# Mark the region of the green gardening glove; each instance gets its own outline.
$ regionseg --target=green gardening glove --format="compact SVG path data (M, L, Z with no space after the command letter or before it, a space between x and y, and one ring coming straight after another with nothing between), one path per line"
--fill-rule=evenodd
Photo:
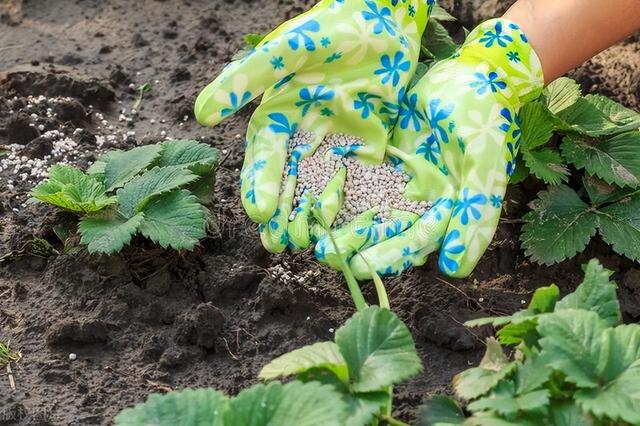
M302 249L310 244L309 233L311 214L321 223L330 226L341 207L341 194L344 179L339 172L319 201L308 197L292 213L298 163L313 153L326 134L343 133L362 138L363 144L345 148L343 154L356 156L366 162L382 162L391 130L396 121L398 111L383 107L386 99L397 99L413 75L419 54L421 38L435 0L322 0L311 10L283 24L266 37L247 57L232 63L198 96L195 107L196 118L202 125L213 126L264 92L263 98L250 120L246 138L246 152L241 178L242 203L250 218L260 224L262 242L269 251L280 252L288 245ZM311 142L300 144L288 153L288 141L299 128L311 132L316 136Z
M465 277L470 274L489 244L496 230L508 181L515 168L515 160L520 142L519 111L523 104L538 97L543 87L541 63L518 25L503 19L495 19L483 23L469 34L463 46L450 58L435 65L407 95L400 107L400 116L388 152L412 177L404 193L408 199L428 200L434 203L433 208L420 218L413 217L388 224L368 224L365 218L347 230L337 230L341 252L351 255L351 267L358 278L369 278L371 266L381 275L396 275L410 267L424 264L429 253L440 250L439 267L445 274L455 277ZM316 254L330 264L335 262L331 242L320 241L316 247ZM377 241L367 240L361 247L355 248L359 233L377 237Z

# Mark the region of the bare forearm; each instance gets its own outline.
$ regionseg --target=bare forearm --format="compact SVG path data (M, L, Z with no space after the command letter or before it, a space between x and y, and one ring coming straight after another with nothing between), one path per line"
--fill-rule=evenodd
M544 71L545 83L549 83L582 63L599 52L614 44L640 29L640 0L519 0L502 16L521 26L539 57Z

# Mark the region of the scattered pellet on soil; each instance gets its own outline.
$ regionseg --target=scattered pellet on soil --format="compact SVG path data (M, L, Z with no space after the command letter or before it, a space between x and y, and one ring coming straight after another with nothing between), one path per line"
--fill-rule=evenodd
M360 214L375 207L379 209L375 217L376 221L385 221L390 218L392 210L401 210L423 215L433 204L426 201L408 201L403 195L406 185L410 178L403 170L387 162L373 165L365 164L353 156L343 154L352 146L365 144L362 139L344 134L327 135L314 154L300 161L299 165L294 205L298 204L306 192L310 191L314 199L318 199L327 185L341 167L346 167L347 175L344 189L345 193L343 207L336 218L335 225L339 226L348 223ZM296 147L313 142L314 134L304 130L299 130L291 138L288 149L290 156ZM283 181L288 174L289 164L284 169ZM296 217L294 212L290 219Z

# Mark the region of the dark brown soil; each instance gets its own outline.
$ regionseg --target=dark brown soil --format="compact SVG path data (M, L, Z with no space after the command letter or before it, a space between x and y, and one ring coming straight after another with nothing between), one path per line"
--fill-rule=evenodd
M25 143L32 158L41 158L52 150L22 112L26 95L68 96L76 99L63 102L57 116L44 124L45 128L84 129L74 136L78 152L69 160L82 166L96 157L96 137L107 130L95 114L102 112L119 136L102 148L125 147L162 140L162 130L176 138L201 138L224 151L216 192L220 234L207 238L193 254L158 250L141 240L118 256L97 257L78 249L46 258L26 255L0 265L0 339L23 353L23 360L15 370L16 390L11 390L7 378L0 375L0 424L106 424L122 409L145 399L148 394L187 387L214 387L233 394L256 382L257 371L272 358L302 345L332 338L332 333L354 310L342 276L315 263L310 253L270 255L262 249L256 228L245 217L239 202L238 182L243 153L239 135L244 133L250 112L249 108L214 129L203 129L194 122L191 110L196 93L218 72L240 46L243 33L262 33L309 7L312 1L190 0L163 1L89 0L24 0L22 22L15 26L0 25L0 68L3 96L0 100L0 144ZM426 266L386 282L393 308L411 328L425 367L421 376L396 389L396 416L410 422L423 398L438 392L448 392L451 376L477 362L483 353L483 339L490 330L468 330L461 325L465 320L489 314L511 313L524 305L535 288L555 281L567 293L581 281L580 265L595 256L615 271L626 321L640 320L640 266L616 255L596 238L579 257L548 268L527 262L518 244L519 219L540 187L527 182L508 193L505 218L493 243L474 274L466 280L450 280L440 274L433 259ZM0 171L0 256L21 248L34 237L47 239L59 252L64 249L53 229L73 219L44 205L22 205L32 184L19 182L12 191L6 185L13 171ZM633 38L595 58L574 73L586 90L607 94L637 109L640 101L640 42ZM130 110L137 94L131 87L157 80L132 122L118 122L121 107ZM474 16L457 1L456 15ZM374 301L371 285L364 282L365 294Z

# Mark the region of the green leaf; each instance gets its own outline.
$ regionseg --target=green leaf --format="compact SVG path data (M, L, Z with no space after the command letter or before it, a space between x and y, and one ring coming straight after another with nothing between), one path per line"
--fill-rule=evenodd
M265 35L263 34L252 33L248 33L243 36L243 40L244 40L246 44L254 48L258 46L262 41L265 37Z
M613 122L616 123L620 131L632 130L636 130L640 128L640 113L625 107L611 99L601 95L589 94L584 97L590 104L603 113L603 115Z
M451 56L458 49L458 45L454 42L446 28L439 22L435 20L429 20L426 30L423 37L423 45L428 51L432 53L437 60L445 59Z
M162 149L161 145L158 144L154 145L148 145L135 148L128 151L116 151L109 156L104 169L104 183L107 191L112 191L123 186L135 176L148 167L158 158Z
M346 382L348 381L348 371L346 362L340 353L338 346L333 342L320 342L300 348L285 354L273 360L262 369L259 374L259 378L263 380L267 380L294 375L304 372L312 368L326 368L332 371L337 377Z
M208 176L200 176L198 179L187 186L186 187L190 192L198 198L201 204L210 207L214 204L215 196L215 174L212 174Z
M367 392L380 390L387 386L401 382L414 376L422 370L421 362L417 354L410 331L402 321L389 310L371 306L357 313L340 328L336 332L335 340L348 366L353 392Z
M631 188L622 188L616 185L609 184L597 177L586 173L582 179L582 183L588 194L589 198L593 204L603 204L618 201L630 195L634 190Z
M474 399L485 394L492 389L515 368L516 364L513 362L509 362L502 349L501 345L492 337L487 340L487 349L485 354L478 367L472 368L464 371L455 376L453 380L453 387L459 397L467 400Z
M348 412L349 416L344 426L354 426L369 425L374 417L381 413L382 409L389 403L389 393L380 391L381 392L376 392L349 394L344 394L344 398L347 402L349 407Z
M596 388L598 384L598 354L601 349L600 337L607 327L607 323L595 312L572 309L566 309L542 316L538 320L538 331L542 337L539 342L542 349L541 353L547 360L548 364L566 375L566 380L582 388Z
M585 271L585 276L583 281L574 292L563 298L556 306L556 311L568 309L579 309L596 312L609 326L614 326L620 323L621 319L621 314L616 292L616 284L609 279L613 272L605 269L596 259L592 259L586 266Z
M634 260L640 260L640 195L634 195L603 208L598 211L600 233L604 241L611 245L616 252Z
M122 188L117 193L119 205L119 210L124 217L131 217L143 209L150 201L153 197L173 190L196 180L199 177L187 170L173 167L155 167L149 171L132 179Z
M493 317L481 318L473 320L469 320L463 324L467 327L477 327L486 325L501 326L512 322L519 323L525 321L534 316L534 314L528 310L523 310L509 316Z
M533 211L526 214L523 218L526 222L522 229L521 241L527 255L537 262L545 264L552 264L573 256L584 248L596 231L597 227L597 216L592 212L587 204L583 202L574 190L563 184L538 193L539 199L533 202Z
M420 410L420 419L418 425L421 426L454 426L463 425L465 421L465 417L459 405L453 400L445 396L437 395L425 403Z
M575 399L582 408L600 418L605 416L615 421L621 419L631 424L640 424L640 326L636 324L618 326L613 329L606 329L600 339L601 343L596 371L598 374L597 381L593 389L584 389L576 392Z
M196 174L201 175L201 172L209 173L218 166L219 158L219 154L217 149L206 144L193 140L170 140L162 143L162 151L159 160L158 165L162 167L167 166L178 166L188 168Z
M458 20L448 12L444 8L437 4L435 4L432 10L430 17L430 19L440 21L445 21L452 22Z
M550 148L547 148L535 151L527 151L523 152L523 159L532 174L546 183L552 185L558 185L563 182L567 182L570 174L568 169L563 163L562 158L558 152Z
M264 35L252 33L248 33L250 34L245 34L244 39L245 45L237 52L232 56L232 61L240 60L244 58L254 50L264 38L266 36Z
M547 366L546 359L538 355L536 356L527 358L524 362L518 365L515 381L517 385L516 389L516 393L520 395L540 389L544 383L548 381L552 371Z
M46 203L52 204L66 210L78 213L93 213L102 210L116 202L115 197L110 197L106 195L104 186L78 169L68 166L58 164L51 167L49 171L49 179L39 184L31 191L30 195L34 198Z
M243 391L229 403L229 408L224 414L224 426L266 426L285 425L308 426L343 426L347 418L348 410L346 403L342 400L341 396L333 387L315 382L303 383L295 381L284 385L278 382L272 382L267 385L260 384Z
M116 215L109 217L84 217L80 222L78 228L81 235L81 243L88 245L88 251L91 253L97 253L112 254L120 251L124 246L128 244L142 222L144 217L143 213L139 213L129 219Z
M579 169L585 169L589 174L598 176L608 183L636 188L640 185L640 132L636 131L621 134L605 140L593 140L588 138L573 136L566 136L561 145L563 155L567 161L573 164Z
M522 121L521 127L522 137L522 149L526 151L532 150L549 142L553 134L554 126L553 118L543 104L539 102L530 102L522 107L520 114Z
M584 414L580 407L573 403L556 403L551 404L550 411L551 418L554 426L590 426L594 424L593 420L588 415Z
M472 402L467 407L467 409L474 412L488 410L493 411L506 416L512 416L520 412L539 410L545 407L549 404L549 391L545 389L530 392L519 395L516 394L514 384L510 382L501 381L489 395L485 397Z
M544 104L550 112L556 114L565 109L573 105L581 95L581 90L579 85L572 79L565 77L560 77L549 84L543 91L541 99Z
M167 248L192 250L205 235L205 215L204 208L199 204L198 199L186 190L176 190L157 197L142 209L144 216L139 228L140 233L161 246Z
M577 99L575 103L569 107L557 113L556 116L560 122L559 129L567 131L574 131L587 136L596 137L618 134L632 130L637 130L640 126L640 122L637 117L633 117L622 110L622 105L617 110L609 104L602 101L603 97L588 96Z
M96 180L100 182L104 183L105 175L106 164L110 161L110 159L122 152L121 150L113 150L105 153L89 167L86 171L87 174L92 176Z
M163 425L180 425L203 426L222 426L222 415L227 403L227 397L220 392L210 389L200 389L196 390L186 389L186 390L171 392L164 395L156 394L150 395L146 402L124 410L114 418L114 424L118 426Z
M532 317L531 319L508 324L502 328L497 332L497 336L500 343L507 345L517 345L524 341L528 347L535 344L539 338L536 328L537 324L537 317Z
M530 172L529 168L526 165L524 161L522 155L521 151L516 158L515 170L511 177L510 176L509 184L514 185L522 182L529 176Z
M549 286L539 288L535 291L528 308L532 313L536 314L553 312L559 297L559 289L554 283Z
M210 389L200 389L196 390L186 389L186 390L171 392L164 395L156 394L150 395L145 403L139 404L133 408L125 409L114 418L114 425L119 426L160 425L222 426L222 415L227 403L227 397L220 392Z

